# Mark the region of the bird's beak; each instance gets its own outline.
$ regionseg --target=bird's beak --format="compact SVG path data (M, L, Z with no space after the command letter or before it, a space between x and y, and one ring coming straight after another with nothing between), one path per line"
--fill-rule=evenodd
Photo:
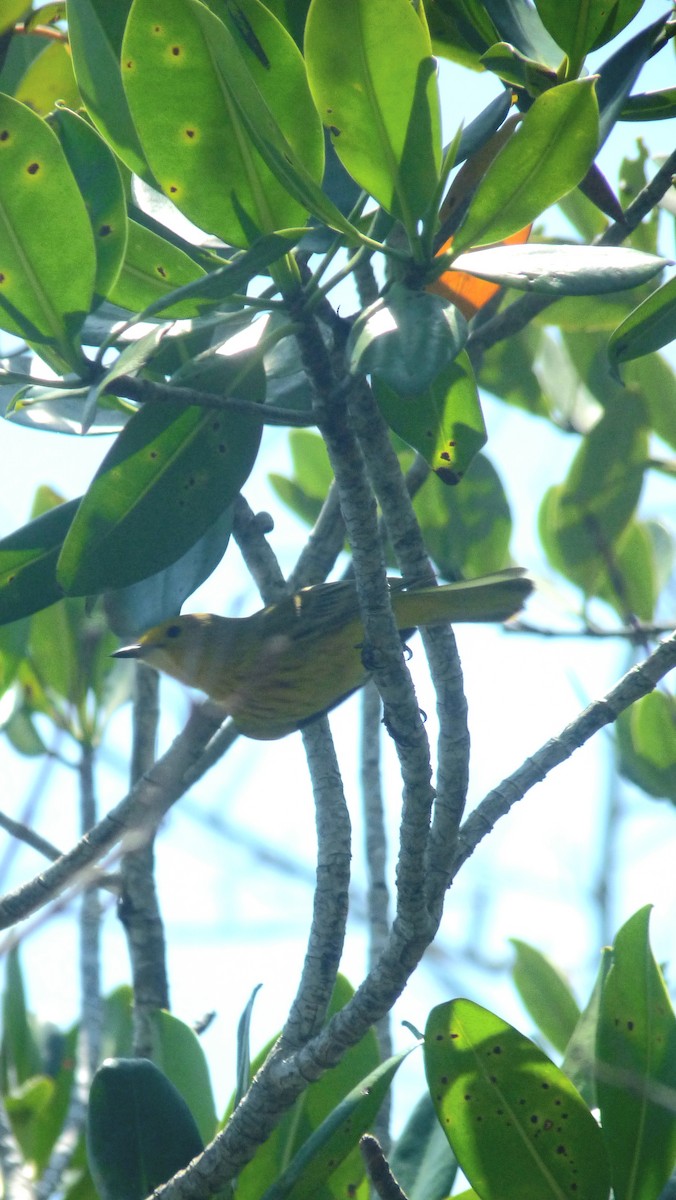
M118 658L139 658L142 648L140 644L132 644L120 648L112 653L110 656Z

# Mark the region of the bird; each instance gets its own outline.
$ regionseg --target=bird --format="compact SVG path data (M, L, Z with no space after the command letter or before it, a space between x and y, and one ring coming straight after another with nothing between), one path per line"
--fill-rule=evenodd
M232 718L239 732L258 741L284 737L331 709L366 682L370 673L364 661L364 632L354 580L346 580L310 585L244 618L229 618L208 613L186 614L169 619L143 633L136 643L119 648L112 657L139 660L204 693ZM501 622L518 612L534 585L521 568L510 569L467 581L431 586L405 588L401 580L389 580L392 606L397 626L404 640L419 626L458 622Z

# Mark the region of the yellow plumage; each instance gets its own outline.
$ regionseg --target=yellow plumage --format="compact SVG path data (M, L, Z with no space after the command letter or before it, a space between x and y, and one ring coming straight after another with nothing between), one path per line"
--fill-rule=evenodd
M340 702L368 679L361 652L364 635L354 582L345 581L311 586L246 618L226 618L210 614L181 615L144 633L136 644L119 649L114 656L136 658L207 694L232 716L242 734L261 740L280 738ZM392 607L400 631L438 623L503 621L521 608L533 585L519 568L466 582L403 590L399 581L392 581Z

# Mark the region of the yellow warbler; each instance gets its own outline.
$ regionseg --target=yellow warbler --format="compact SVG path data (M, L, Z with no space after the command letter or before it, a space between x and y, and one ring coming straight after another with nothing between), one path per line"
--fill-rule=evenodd
M231 715L242 734L262 740L281 738L341 701L369 678L361 654L364 635L354 582L343 581L310 586L245 618L226 618L210 614L180 615L145 632L137 643L115 651L115 657L139 659L188 685L201 689ZM403 590L400 581L391 581L393 610L399 630L411 632L418 626L449 622L503 621L520 609L532 588L532 582L517 568L466 582Z

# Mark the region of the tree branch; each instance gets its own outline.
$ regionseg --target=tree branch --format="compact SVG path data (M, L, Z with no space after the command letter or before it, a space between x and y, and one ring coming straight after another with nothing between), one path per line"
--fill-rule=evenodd
M195 406L244 414L254 417L262 424L289 427L306 427L315 424L313 416L298 410L257 403L232 396L225 396L167 383L163 383L140 377L123 375L115 378L103 390L107 393L139 403L158 404L177 401L187 406Z
M82 875L87 879L90 867L118 842L126 837L144 838L158 823L176 800L183 795L188 785L189 774L221 723L222 716L208 702L193 710L186 726L166 753L126 796L70 850L42 873L0 899L0 929L8 928L32 914L60 895L65 889L77 884Z
M134 1054L139 1057L151 1057L152 1043L150 1016L156 1009L169 1009L169 991L164 930L154 878L154 830L141 844L132 846L123 853L120 871L121 884L118 915L125 932L132 971ZM156 671L139 661L135 668L135 684L133 706L133 739L130 776L132 785L151 769L155 761L155 749L159 716L159 677Z
M544 780L551 770L566 760L604 726L616 720L617 716L637 700L651 692L662 678L676 666L676 632L658 647L647 659L630 670L606 696L590 705L556 737L551 739L484 798L464 823L461 829L452 869L453 878L481 841L510 810L535 784Z

